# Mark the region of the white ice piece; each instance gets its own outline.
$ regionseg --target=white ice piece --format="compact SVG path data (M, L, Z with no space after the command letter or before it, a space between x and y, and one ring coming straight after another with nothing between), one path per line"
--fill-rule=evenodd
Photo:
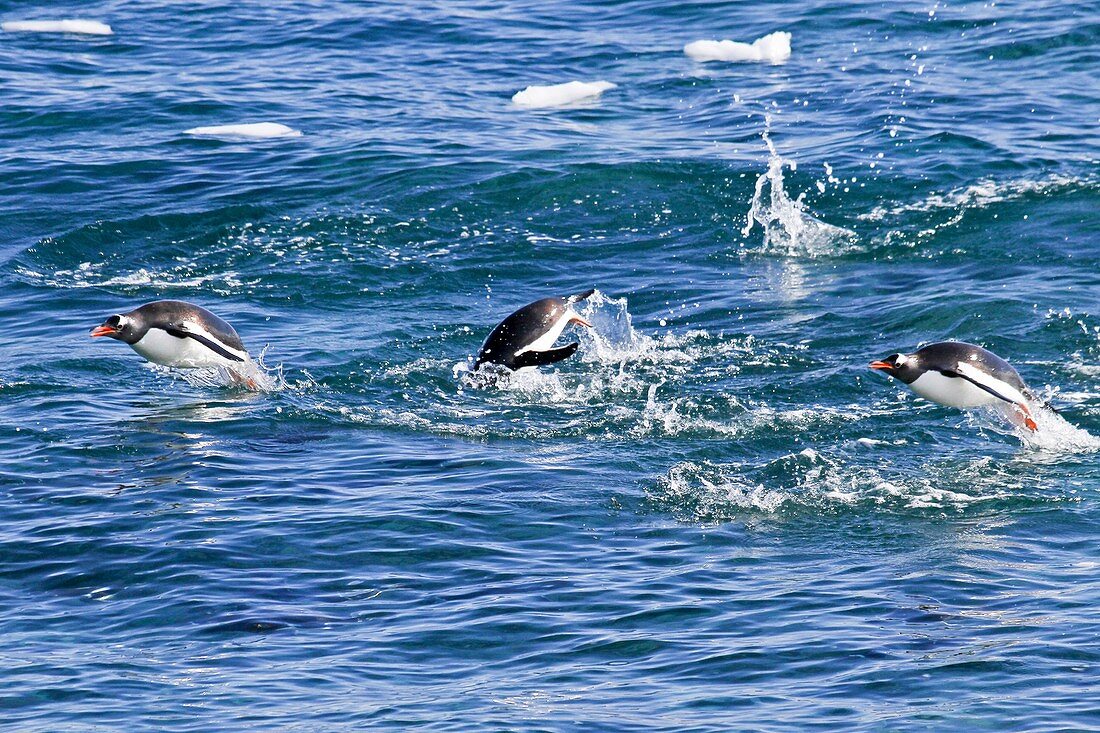
M7 21L0 23L0 30L7 32L28 32L63 33L93 35L112 35L113 31L109 25L97 21L77 19L65 19L61 20L41 20Z
M294 137L302 136L301 132L280 123L264 122L260 123L236 124L198 127L185 130L184 134L199 136L230 138L259 138Z
M791 54L791 33L779 31L762 37L750 44L728 40L717 41L701 40L690 43L684 47L684 53L696 61L759 62L766 62L774 64L781 64L787 61Z
M597 97L605 91L617 87L614 83L602 80L593 82L573 81L561 84L545 86L530 86L512 96L512 102L518 106L530 108L540 108L564 106L584 99Z

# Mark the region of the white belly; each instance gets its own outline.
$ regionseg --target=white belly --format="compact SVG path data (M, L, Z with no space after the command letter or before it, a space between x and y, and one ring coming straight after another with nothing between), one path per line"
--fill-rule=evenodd
M1003 403L1004 401L981 389L965 379L954 377L947 377L935 371L927 371L909 385L916 394L931 401L944 405L957 408L970 408Z
M136 352L151 362L171 367L186 368L212 367L216 366L231 367L240 363L228 359L218 354L192 338L177 338L158 328L150 328L142 339L131 345Z
M569 323L569 317L571 314L567 312L562 315L553 325L549 330L533 342L515 352L515 356L528 351L534 351L538 352L545 351L552 349L555 343Z

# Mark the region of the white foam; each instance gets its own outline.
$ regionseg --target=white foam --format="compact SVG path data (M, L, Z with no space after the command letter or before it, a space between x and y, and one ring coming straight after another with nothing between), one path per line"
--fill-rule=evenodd
M97 21L74 19L65 19L61 20L46 20L6 21L0 24L0 30L7 32L28 32L61 33L92 35L112 35L113 31L109 25Z
M775 64L785 63L791 55L791 34L787 32L774 32L758 39L751 44L729 40L716 41L710 40L700 40L687 44L684 48L684 53L696 61L757 62L765 62Z
M176 266L160 273L142 267L130 273L112 274L117 265L111 262L94 263L84 262L75 269L57 270L49 274L39 272L23 267L16 267L18 274L35 281L54 287L74 288L111 287L195 288L202 287L211 288L216 292L226 294L240 288L244 285L236 272L216 273L195 276L192 272L196 266L190 263Z
M803 345L769 344L751 336L713 335L704 330L649 335L636 329L625 298L610 298L598 290L575 309L594 328L577 329L570 334L581 344L575 359L585 366L566 362L556 369L511 371L491 364L470 372L472 358L451 365L450 372L462 389L479 390L490 389L494 405L507 404L521 409L539 405L566 406L584 415L584 431L603 429L607 434L636 437L699 435L742 438L784 426L800 431L821 427L834 428L866 414L859 406L775 409L763 404L744 405L730 397L704 397L683 392L684 381L702 374L713 377L734 375L746 366L778 366L789 362L791 354L806 349ZM415 373L436 367L437 359L422 359L410 369ZM574 428L560 425L542 431L569 431ZM407 373L403 366L391 374L403 379ZM591 414L596 405L610 405Z
M1031 406L1031 414L1037 426L1034 432L1016 423L1020 422L1012 410L993 408L975 410L972 414L976 416L978 425L999 432L1008 432L1018 438L1024 446L1032 450L1053 454L1093 453L1100 451L1100 439L1083 429L1072 425L1060 415L1033 402Z
M584 82L578 81L572 81L567 83L547 86L530 86L512 96L512 101L515 105L528 108L542 108L564 106L586 99L600 96L604 91L615 88L617 85L607 81Z
M862 504L902 510L925 509L960 511L972 506L1034 492L1033 483L1004 468L1001 462L986 456L960 461L957 457L931 458L920 473L905 467L893 469L888 462L875 465L861 464L841 455L828 455L812 448L768 460L729 463L683 462L675 464L645 492L651 500L687 521L724 521L744 516L746 512L774 513L797 508L818 510Z
M298 137L303 134L299 131L279 123L264 122L260 123L236 124L198 127L185 130L184 134L189 135L228 138L257 138Z

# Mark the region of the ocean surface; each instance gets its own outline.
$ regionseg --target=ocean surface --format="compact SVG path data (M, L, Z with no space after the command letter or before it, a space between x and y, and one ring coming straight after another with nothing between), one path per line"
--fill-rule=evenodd
M530 2L117 2L0 2L0 22L78 18L110 24L114 35L0 31L0 726L7 730L886 731L1100 730L1100 2ZM871 360L947 338L979 343L1007 359L1056 409L1031 437L991 415L937 407L867 366ZM213 375L153 368L122 343L87 336L106 317L163 297L198 302L234 324L267 376L261 393L224 386ZM592 288L578 354L562 364L487 384L470 378L469 361L495 324L528 301ZM787 63L696 62L682 48L696 40L752 41L778 30L792 34ZM513 105L516 91L572 81L614 83L599 96L547 109ZM187 133L197 127L277 122L289 133L272 137Z

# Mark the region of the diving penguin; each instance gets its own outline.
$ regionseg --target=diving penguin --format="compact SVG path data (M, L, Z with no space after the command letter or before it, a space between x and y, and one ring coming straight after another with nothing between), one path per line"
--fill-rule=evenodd
M1005 413L1014 421L1035 432L1038 427L1032 415L1031 405L1040 403L1012 366L986 349L969 343L948 341L930 344L911 354L895 354L871 363L870 368L883 372L905 383L918 395L939 404L963 409L984 406L1005 406L1011 409Z
M575 312L572 306L592 295L595 291L591 289L581 293L563 297L551 297L540 299L521 308L504 319L490 334L478 354L474 370L487 363L498 364L511 370L552 364L572 356L580 345L576 342L557 348L552 348L555 342L569 324L574 323L591 328L591 324Z
M241 375L236 369L250 362L250 357L238 334L231 325L204 308L187 302L171 300L162 300L149 303L127 313L112 315L89 333L92 338L107 337L125 342L148 361L169 367L184 368L222 367L254 389L254 381Z

